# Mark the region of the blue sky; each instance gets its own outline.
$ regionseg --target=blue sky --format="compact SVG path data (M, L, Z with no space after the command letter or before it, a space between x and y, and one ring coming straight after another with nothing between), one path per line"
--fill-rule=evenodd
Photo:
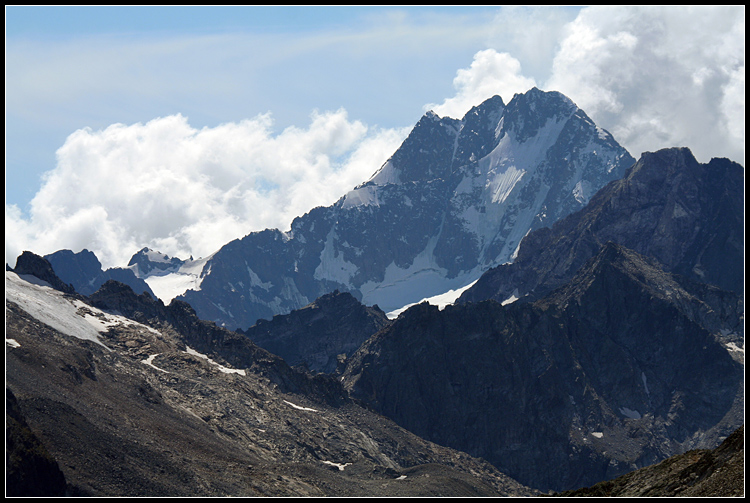
M227 241L267 227L288 228L292 218L318 205L327 205L370 176L398 146L413 125L428 109L458 118L472 106L497 93L506 101L533 86L565 93L634 155L664 147L689 146L702 163L717 155L744 162L744 7L394 7L6 7L6 261L12 264L24 248L44 254L63 248L93 250L106 266L120 265L145 245L179 257L208 255Z

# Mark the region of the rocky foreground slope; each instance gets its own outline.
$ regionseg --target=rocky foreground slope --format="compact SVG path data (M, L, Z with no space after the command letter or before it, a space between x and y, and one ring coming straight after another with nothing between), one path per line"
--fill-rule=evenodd
M530 495L534 492L505 476L489 463L422 439L349 399L336 379L297 372L278 357L255 346L247 338L198 319L187 304L176 302L167 307L147 294L136 295L125 285L109 281L90 299L57 291L32 276L6 272L6 399L18 428L6 430L7 446L6 488L27 487L38 465L16 464L14 460L33 460L41 445L63 473L67 495L114 496L296 496L418 495L447 496ZM60 494L50 478L48 487L36 484L40 495ZM28 441L30 431L39 442Z
M718 448L710 450L693 450L667 459L657 464L637 470L613 480L600 483L590 487L555 494L555 496L572 497L583 497L587 496L604 497L614 496L625 497L662 497L666 496L701 497L744 497L744 425L726 438Z

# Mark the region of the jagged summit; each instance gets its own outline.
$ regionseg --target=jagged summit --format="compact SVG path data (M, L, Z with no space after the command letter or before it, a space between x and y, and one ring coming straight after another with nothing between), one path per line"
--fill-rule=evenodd
M144 247L133 255L128 263L128 267L132 269L138 277L148 277L151 272L155 270L160 271L176 270L186 262L176 257L170 257L163 253Z

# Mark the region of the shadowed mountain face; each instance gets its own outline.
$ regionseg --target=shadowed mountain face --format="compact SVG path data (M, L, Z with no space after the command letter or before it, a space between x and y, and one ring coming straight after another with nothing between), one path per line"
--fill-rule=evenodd
M418 435L486 459L502 471L533 488L561 490L590 485L700 445L714 445L742 423L742 365L734 361L722 343L703 326L693 307L703 301L681 288L674 277L637 253L610 242L566 285L537 302L504 306L492 301L445 307L443 311L423 303L404 312L392 325L369 339L351 359L344 373L344 383L351 394ZM736 312L723 323L736 323Z
M471 288L462 294L459 303L492 299L502 302L512 296L538 298L570 280L580 267L608 241L613 241L657 260L663 269L697 281L742 294L744 277L744 171L741 166L726 159L713 159L707 164L698 163L687 148L674 148L644 154L623 179L611 183L597 193L585 208L557 222L551 227L532 232L523 240L516 262L491 269Z
M498 95L471 109L461 121L427 112L401 146L371 179L357 187L329 207L319 207L293 221L290 232L267 230L230 242L210 257L201 273L200 289L188 290L179 298L191 304L199 316L232 329L250 327L260 319L302 308L320 296L337 289L349 292L365 305L377 304L386 312L471 283L489 268L511 260L523 235L582 208L599 188L620 177L635 160L605 131L595 125L574 103L559 93L534 89L516 96L506 105Z
M371 335L390 323L388 318L377 306L367 307L358 302L351 294L336 291L319 298L309 305L285 315L277 315L270 321L262 320L245 331L237 330L252 340L256 344L272 353L280 356L291 365L302 365L315 372L331 373Z
M93 252L85 249L80 252L75 253L70 250L61 250L43 257L49 261L58 277L65 282L71 284L77 292L83 295L89 295L95 292L108 280L114 280L128 285L137 293L147 292L153 297L157 297L147 283L135 275L132 270L124 268L111 268L103 270L99 261Z
M254 345L247 337L198 319L190 306L179 301L166 306L146 294L138 295L121 283L109 281L90 298L64 294L6 271L6 383L13 422L11 450L6 454L15 456L6 476L20 495L127 496L465 496L530 495L534 492L500 473L487 462L422 439L349 399L337 379L295 371L280 358ZM28 484L42 477L46 485L31 493Z

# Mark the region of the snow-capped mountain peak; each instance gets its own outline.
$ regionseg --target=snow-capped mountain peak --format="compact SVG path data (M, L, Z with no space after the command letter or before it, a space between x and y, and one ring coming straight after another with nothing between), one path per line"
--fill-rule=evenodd
M335 289L350 292L365 304L377 304L386 312L468 285L490 267L512 260L522 238L531 230L544 226L584 206L591 195L609 181L619 178L635 160L568 98L557 92L545 92L535 88L506 103L497 95L470 109L461 120L426 112L397 150L369 180L351 190L330 207L319 207L295 220L288 235L272 230L252 233L221 248L203 267L192 288L179 297L191 303L201 317L233 327L247 328L257 320L296 309ZM170 264L176 259L159 257L149 265Z

